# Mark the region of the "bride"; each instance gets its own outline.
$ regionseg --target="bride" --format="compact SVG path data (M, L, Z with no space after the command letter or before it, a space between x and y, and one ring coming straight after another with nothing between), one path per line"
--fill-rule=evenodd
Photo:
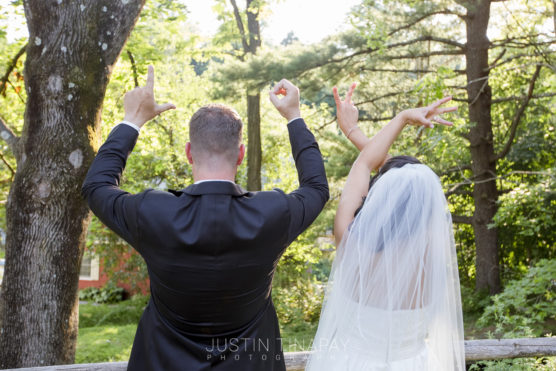
M451 218L439 179L430 168L410 156L400 156L387 159L387 152L395 139L407 124L433 127L432 121L445 125L453 124L437 116L457 109L439 107L452 98L444 98L426 107L403 111L370 140L357 127L358 112L351 99L356 84L352 84L345 100L341 101L334 87L339 127L361 152L350 171L340 199L334 225L337 253L329 280L320 322L306 370L315 371L338 370L389 370L393 371L430 370L465 370L462 315L458 273ZM370 172L378 169L378 173L369 182Z

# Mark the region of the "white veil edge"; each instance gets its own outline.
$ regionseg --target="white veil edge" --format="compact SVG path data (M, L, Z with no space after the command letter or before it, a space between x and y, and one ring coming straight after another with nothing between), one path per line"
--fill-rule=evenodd
M331 271L318 329L313 344L313 353L308 362L306 370L363 370L384 369L397 370L396 365L405 370L414 365L416 370L465 370L462 309L456 253L451 218L439 179L430 168L421 164L410 164L387 171L371 188L364 205L341 242Z

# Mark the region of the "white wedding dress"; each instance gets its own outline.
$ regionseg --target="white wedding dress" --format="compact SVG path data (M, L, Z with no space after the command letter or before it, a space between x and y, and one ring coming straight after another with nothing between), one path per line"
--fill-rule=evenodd
M323 344L328 348L311 358L311 370L360 370L417 371L438 369L428 364L431 362L426 343L425 309L403 310L392 312L376 308L368 307L359 316L359 320L351 323L367 322L363 329L348 325L345 329L339 329L336 336L338 340L336 344ZM357 304L346 300L345 306L357 306ZM391 328L387 325L393 321L399 325ZM395 338L396 342L387 342L387 338Z
M451 221L438 177L427 166L418 164L389 170L372 186L362 209L344 236L332 268L318 330L313 343L313 352L308 361L307 371L464 371L463 327L459 281Z

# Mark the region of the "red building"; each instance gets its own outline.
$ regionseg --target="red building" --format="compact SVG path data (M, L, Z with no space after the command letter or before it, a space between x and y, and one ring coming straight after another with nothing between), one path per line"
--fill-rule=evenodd
M102 261L99 257L92 257L85 254L82 261L79 280L79 290L90 287L101 288L107 284L109 280L109 276L104 272ZM146 280L137 283L133 289L131 284L119 282L116 286L121 287L130 295L139 293L144 294L148 293L150 284L148 278ZM122 257L122 267L124 261L127 257Z

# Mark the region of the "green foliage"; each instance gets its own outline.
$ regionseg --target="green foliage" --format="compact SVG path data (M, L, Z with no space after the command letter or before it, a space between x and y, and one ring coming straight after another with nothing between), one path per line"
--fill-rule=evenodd
M115 304L102 304L102 305L90 303L84 304L80 304L79 311L79 328L85 328L103 326L119 326L131 324L137 325L145 307L148 301L148 297L136 295L129 300L121 301Z
M556 320L556 259L542 259L525 274L523 278L509 282L502 293L492 297L492 304L487 307L478 322L478 326L495 326L494 335L498 337L512 338L517 337L538 337L551 331L546 327L546 320Z
M469 371L523 371L534 370L551 371L556 369L556 357L542 357L540 358L521 358L508 360L492 361L484 361L473 364L469 367Z
M18 61L12 71L8 76L8 80L6 86L0 83L0 116L8 125L13 130L16 135L20 135L22 130L26 96L24 80L23 68L26 56L22 56ZM7 39L6 26L5 20L10 16L15 16L19 19L22 19L23 8L19 0L10 4L0 5L0 78L2 78L6 72L7 67L18 52L25 45L27 40L24 38L9 43ZM7 144L3 139L0 139L0 251L4 245L3 234L6 229L6 222L5 207L10 186L14 178L17 167L16 161Z
M76 354L76 363L92 363L105 362L128 361L138 322L148 301L148 297L142 296L135 296L130 299L114 304L80 304L79 311L79 333Z
M280 323L287 325L294 323L300 320L306 323L317 323L319 318L322 306L322 302L324 295L324 285L309 279L304 279L300 278L294 284L290 284L289 287L274 287L272 294L273 301L277 311Z
M556 186L554 169L549 169L542 173L539 173L537 182L531 182L532 178L500 197L500 206L494 220L495 225L499 227L501 232L501 241L505 266L515 272L523 271L527 264L545 258L556 258Z
M462 309L465 314L478 314L483 313L483 311L491 302L491 298L487 292L477 291L472 287L465 285L461 285L461 289Z
M79 293L79 299L85 301L91 301L99 304L104 303L115 303L123 300L124 289L111 284L109 284L99 289L95 287L91 287L83 289Z

